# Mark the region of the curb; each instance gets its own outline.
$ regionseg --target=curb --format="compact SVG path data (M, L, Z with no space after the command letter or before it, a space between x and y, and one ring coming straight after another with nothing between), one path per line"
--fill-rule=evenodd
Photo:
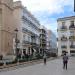
M22 67L26 67L31 66L37 64L39 64L43 62L43 59L38 59L40 60L35 60L26 62L18 63L10 65L0 66L0 72L5 71L9 71L12 67L14 70ZM51 57L53 58L48 58L47 61L53 60L58 58Z

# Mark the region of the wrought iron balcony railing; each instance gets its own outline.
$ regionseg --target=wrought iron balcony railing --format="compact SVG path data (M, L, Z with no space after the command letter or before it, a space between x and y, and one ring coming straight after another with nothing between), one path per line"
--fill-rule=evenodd
M75 36L71 36L70 35L69 40L73 40L74 41L75 40Z
M31 46L35 47L39 47L40 45L40 43L35 43L31 42Z
M46 39L46 37L40 37L40 39Z
M75 45L70 45L70 48L75 48Z
M31 42L31 45L36 45L36 43Z
M61 46L61 48L68 48L66 47L68 46L65 45Z
M65 52L66 53L68 52L66 50L62 50L62 56Z
M16 44L17 43L20 43L20 40L19 39L15 39Z
M63 36L61 38L62 41L67 41L68 40L67 37Z
M75 26L74 25L70 25L69 28L71 30L75 30Z
M63 30L67 30L67 27L65 26L63 26L59 29Z
M24 40L23 40L22 44L24 45L28 44L31 44L31 42Z

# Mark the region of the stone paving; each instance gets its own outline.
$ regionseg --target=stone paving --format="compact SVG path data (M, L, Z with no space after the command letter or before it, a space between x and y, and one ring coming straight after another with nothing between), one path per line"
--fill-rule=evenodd
M62 59L61 58L59 59L52 60L47 62L47 65L45 65L42 63L30 66L21 68L18 69L5 72L1 72L0 75L75 75L75 57L71 57L69 58L68 69L67 70L63 70L62 65Z

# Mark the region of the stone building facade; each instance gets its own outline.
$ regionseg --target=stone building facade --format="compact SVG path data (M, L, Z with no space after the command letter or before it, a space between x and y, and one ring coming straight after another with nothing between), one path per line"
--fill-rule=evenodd
M70 55L75 55L75 16L70 16L68 17L60 18L57 20L58 24L58 54L59 56L63 54L65 52L67 52L69 56Z
M13 52L13 39L12 41L13 37L13 0L0 0L0 54L4 56L7 54L12 54Z
M18 38L20 41L20 43L18 43L18 50L19 48L21 52L22 50L22 55L25 51L26 54L33 54L35 52L39 51L39 43L40 45L39 41L40 43L39 38L39 29L40 25L38 21L27 9L27 8L22 5L21 1L16 1L18 2L14 2L14 18L15 26L17 27L14 27L18 29L18 33L16 34L18 34ZM15 45L14 46L15 48Z

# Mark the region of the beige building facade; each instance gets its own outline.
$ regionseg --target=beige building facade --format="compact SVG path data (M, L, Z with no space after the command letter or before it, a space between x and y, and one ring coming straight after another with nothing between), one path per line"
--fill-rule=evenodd
M13 39L12 41L13 37L13 0L0 0L0 54L2 54L4 56L8 54L12 54L13 52Z
M7 55L16 54L16 33L17 35L17 41L18 39L17 48L21 51L22 55L24 50L25 53L30 53L31 55L34 51L34 53L38 51L38 52L42 52L42 54L44 50L47 49L47 37L46 30L48 30L44 27L40 27L40 23L39 22L27 9L27 8L22 5L21 1L12 2L14 1L12 0L0 0L0 55L6 56ZM15 32L15 30L16 29L19 31Z
M17 48L21 50L25 50L27 54L28 50L32 51L36 51L37 48L38 46L39 48L39 41L40 43L39 38L39 27L40 25L38 21L26 8L22 5L21 1L12 2L14 1L12 0L0 0L0 55L7 56L5 55L11 54L15 54L16 52L16 40L15 40L16 38L16 34L17 34L17 38L19 42L17 44ZM18 29L18 32L16 33L15 30L16 29ZM37 45L37 46L36 48L35 46ZM33 47L32 49L30 48Z
M67 52L69 56L70 55L75 55L75 16L71 16L69 17L60 18L57 20L58 24L58 54L59 56L63 54L65 52Z

